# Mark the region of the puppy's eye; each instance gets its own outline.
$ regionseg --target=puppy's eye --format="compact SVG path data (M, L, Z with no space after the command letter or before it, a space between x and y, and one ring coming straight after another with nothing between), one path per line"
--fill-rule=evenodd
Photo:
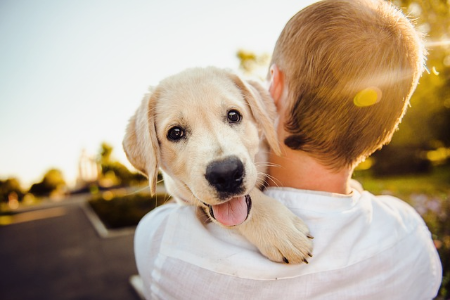
M229 124L230 123L237 123L241 121L242 117L240 113L236 110L230 110L227 116Z
M180 127L173 127L168 131L167 138L172 141L177 141L184 137L185 135L185 130Z

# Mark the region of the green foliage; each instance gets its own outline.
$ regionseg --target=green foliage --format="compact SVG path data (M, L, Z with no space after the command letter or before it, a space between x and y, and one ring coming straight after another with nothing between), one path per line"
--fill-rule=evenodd
M103 142L100 147L100 154L99 152L100 158L100 162L102 165L111 163L111 155L113 151L113 147L107 143L105 142Z
M66 184L62 174L60 170L56 169L51 169L46 172L42 180L38 183L33 184L28 192L36 196L46 196L50 195L54 191L60 191L65 188Z
M380 151L377 151L372 157L375 161L372 170L374 175L379 177L382 176L387 176L402 175L426 173L430 171L432 164L426 157L421 149L413 146L400 146L392 145Z
M11 194L15 194L21 200L23 196L23 192L19 182L18 179L14 178L9 178L5 180L0 180L0 202L7 202Z

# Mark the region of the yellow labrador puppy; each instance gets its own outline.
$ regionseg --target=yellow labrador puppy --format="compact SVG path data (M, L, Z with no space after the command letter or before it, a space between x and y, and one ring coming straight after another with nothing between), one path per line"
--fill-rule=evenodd
M236 229L260 250L263 255L276 262L295 263L307 262L307 258L311 256L312 244L307 226L281 203L264 195L260 190L265 179L265 170L269 148L269 144L276 153L281 153L273 124L277 112L268 93L256 82L242 80L235 74L212 67L207 68L190 69L165 79L145 97L135 114L130 120L123 143L124 149L130 162L149 179L151 194L155 193L158 170L162 171L167 191L181 204L194 205L202 208L207 216L214 222L223 226Z

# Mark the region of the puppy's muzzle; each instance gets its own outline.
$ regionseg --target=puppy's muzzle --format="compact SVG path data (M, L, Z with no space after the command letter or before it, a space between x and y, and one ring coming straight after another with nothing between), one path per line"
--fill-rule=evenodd
M205 177L211 186L213 186L218 193L220 199L224 200L229 198L231 196L241 194L244 190L243 184L245 173L244 166L240 159L235 156L231 156L219 161L214 161L207 166Z
M249 195L242 195L245 191L244 185L245 171L244 165L238 157L234 156L230 156L224 159L211 162L206 169L205 177L208 182L217 191L217 199L223 202L212 206L211 204L204 203L206 210L210 217L225 226L235 226L241 224L248 219L252 205L252 201Z

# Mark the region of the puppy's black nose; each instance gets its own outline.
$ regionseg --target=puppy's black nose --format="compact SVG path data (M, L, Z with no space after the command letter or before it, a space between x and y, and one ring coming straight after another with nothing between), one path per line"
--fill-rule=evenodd
M244 167L241 161L235 156L231 156L221 161L215 161L209 164L207 167L205 176L207 180L219 193L233 194L237 194L243 191L242 184L244 176Z

